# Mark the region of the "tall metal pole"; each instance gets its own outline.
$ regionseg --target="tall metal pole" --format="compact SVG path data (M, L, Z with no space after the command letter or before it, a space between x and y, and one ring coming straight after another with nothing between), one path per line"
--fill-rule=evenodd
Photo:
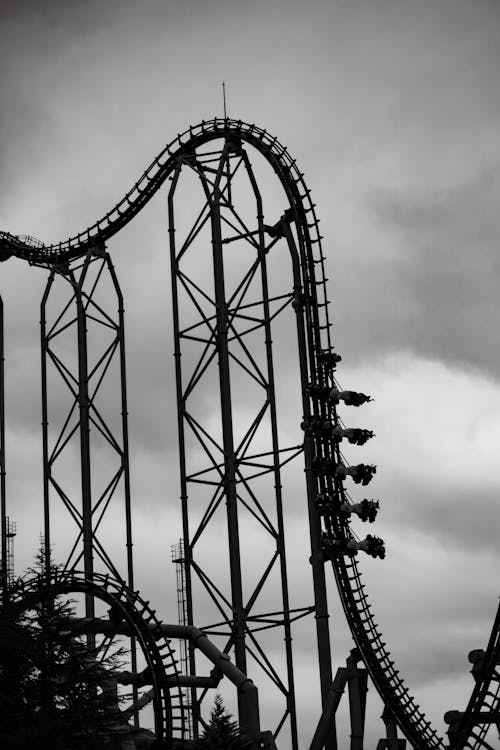
M78 370L78 391L81 471L82 505L82 526L84 570L86 578L92 580L94 571L93 556L92 499L90 442L90 407L88 381L87 335L86 312L81 292L85 275L85 269L75 287L77 314ZM86 593L86 617L93 618L95 614L94 598Z
M236 482L236 458L234 446L229 363L228 336L228 315L225 291L220 206L220 186L221 168L220 166L210 207L214 274L214 285L216 308L216 348L218 356L220 400L224 454L224 475L223 484L226 501L230 571L231 590L233 613L233 638L236 667L246 674L247 669L245 638L246 617L243 601ZM245 731L246 720L244 703L239 695L239 714L242 731ZM221 165L225 162L221 158Z
M304 457L306 469L306 480L311 551L311 561L313 582L320 685L323 710L327 704L332 683L331 650L325 569L322 553L322 536L321 521L315 503L317 491L311 468L314 455L314 440L305 435L304 444ZM304 319L304 301L299 255L289 221L284 216L282 224L282 230L288 244L292 261L299 355L303 400L303 413L306 420L311 416L309 400L307 395L308 375L309 370L307 362L307 343ZM335 720L332 718L332 730L327 739L325 746L328 750L336 750L337 746Z
M1 575L2 597L4 604L8 602L8 561L7 536L6 482L5 426L5 411L4 344L4 311L2 298L0 295L0 502L1 524Z
M109 254L105 253L106 262L118 300L118 336L120 367L121 393L122 441L122 460L123 482L125 509L127 570L127 582L131 590L135 591L134 582L133 551L130 479L129 444L128 423L128 409L126 379L125 332L125 324L123 296L114 267ZM131 637L131 667L133 672L137 672L137 650L136 639ZM138 691L135 684L132 689L134 704L138 701ZM139 718L138 711L134 710L134 726L139 726Z
M42 439L43 485L44 528L43 551L43 558L44 572L49 575L51 563L50 516L50 479L51 471L49 463L48 430L48 403L47 380L47 358L49 343L47 338L46 309L47 302L53 283L56 271L52 269L42 299L40 309L41 355L41 377Z
M169 242L171 265L174 348L174 356L175 364L178 426L178 444L179 454L181 501L183 540L187 625L194 626L193 609L192 578L192 551L190 537L188 497L186 471L186 454L184 429L185 409L185 399L183 394L180 337L179 307L177 281L179 269L179 265L176 253L174 202L174 195L181 170L181 164L179 164L173 176L168 198ZM191 687L191 712L193 732L194 736L198 736L200 713L196 687ZM194 646L190 641L188 646L189 656L189 674L193 676L196 672L196 659Z

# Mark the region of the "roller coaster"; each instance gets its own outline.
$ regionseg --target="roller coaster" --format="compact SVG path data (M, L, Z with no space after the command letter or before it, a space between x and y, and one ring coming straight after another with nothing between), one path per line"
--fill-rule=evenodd
M347 444L363 446L374 434L342 420L362 412L369 395L341 387L336 375L341 358L333 348L322 238L312 196L296 163L279 140L254 124L226 118L204 121L180 134L155 158L124 198L92 226L62 242L47 245L31 237L0 231L0 261L15 257L50 273L41 306L44 552L47 569L52 565L53 517L60 505L68 515L74 532L65 561L51 579L36 577L10 595L3 579L3 611L21 611L43 597L83 596L85 614L73 624L92 648L119 638L129 638L131 669L117 681L133 686L134 696L121 721L134 720L139 736L140 710L153 710L155 747L187 744L204 727L203 708L210 690L224 677L236 686L239 728L260 747L299 748L292 634L297 622L314 617L321 702L311 750L364 747L367 678L373 683L384 705L385 736L377 745L378 750L412 747L416 750L476 750L498 746L500 723L500 613L496 616L487 646L471 652L473 687L466 709L447 712L447 741L437 734L405 686L374 617L357 559L364 554L384 560L384 542L372 533L359 539L351 522L375 522L379 501L353 498L349 490L368 486L377 468L367 463L349 464L341 448ZM183 623L163 624L134 588L123 298L107 245L147 204L166 185L172 288L180 495L182 521ZM286 514L294 496L307 502L313 604L292 606L286 552ZM330 565L355 646L344 667L333 676L326 580ZM124 516L126 559L116 559L99 536L116 496ZM300 416L291 444L279 369L294 358ZM115 461L103 489L95 490L96 439L101 440ZM351 736L337 738L335 714L345 688L349 688ZM67 468L57 469L73 440L78 447L79 488L75 489ZM261 732L257 685L275 715L271 730ZM171 645L173 637L185 640L188 656L185 673L180 670ZM65 388L68 406L66 414L54 411L50 388ZM104 383L112 377L118 417L108 417ZM6 502L2 503L2 570L6 570ZM212 665L209 677L198 674L207 661Z

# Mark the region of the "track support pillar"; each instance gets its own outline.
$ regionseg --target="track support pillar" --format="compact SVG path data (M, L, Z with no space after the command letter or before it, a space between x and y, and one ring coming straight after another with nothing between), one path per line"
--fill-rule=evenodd
M4 369L4 324L3 301L0 295L0 504L1 526L1 591L3 604L7 604L8 598L9 577L8 568L8 526L6 502L6 486L5 479L6 475L5 456L5 392Z
M405 750L406 746L406 740L398 738L397 724L391 711L385 705L381 717L385 725L386 731L386 739L380 739L377 745L377 750Z
M351 735L350 750L363 750L367 685L367 671L356 667L354 659L351 655L347 660L347 666L339 668L332 683L320 718L310 746L309 750L321 750L327 745L329 736L335 729L335 716L347 685L348 689L351 729Z

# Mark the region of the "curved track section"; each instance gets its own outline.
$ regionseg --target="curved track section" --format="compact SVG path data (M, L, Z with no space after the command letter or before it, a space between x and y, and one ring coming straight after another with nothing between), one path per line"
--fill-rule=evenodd
M3 609L2 614L18 615L43 600L77 594L89 595L109 606L117 620L127 629L129 635L135 638L142 652L149 673L153 693L151 701L154 715L154 726L157 739L168 741L175 737L182 741L184 734L184 714L181 689L177 686L171 687L178 677L177 661L169 640L162 634L160 623L149 606L136 592L132 592L123 582L116 581L108 576L95 574L92 580L86 579L84 575L75 571L63 572L53 571L49 578L41 574L27 580L20 580L11 591L9 603Z
M120 202L92 226L58 244L46 245L30 237L22 237L0 231L0 261L15 256L35 265L51 267L82 256L111 238L135 216L157 191L179 162L205 143L218 138L235 139L250 144L264 156L273 168L281 182L289 201L299 247L307 342L309 383L322 390L338 387L332 373L324 367L324 354L332 351L323 255L318 221L309 191L298 168L284 146L264 130L238 120L214 119L190 128L173 140L154 160ZM408 692L394 666L373 616L355 558L347 554L332 554L333 569L348 623L366 666L386 706L390 709L408 740L417 750L436 750L444 745ZM353 539L348 522L349 516L339 512L340 505L349 501L340 478L320 476L316 481L319 497L326 492L336 498L330 508L320 510L326 542L345 546ZM312 417L326 421L333 427L343 428L334 404L309 393ZM316 454L337 466L342 463L339 442L330 437L314 437ZM463 721L460 748L465 745L471 728ZM482 699L477 684L471 700L476 707ZM147 635L137 623L138 637L143 637L146 648ZM91 586L90 582L74 581L80 586ZM74 585L62 582L52 584L64 587ZM161 665L155 662L154 667L159 670ZM306 472L314 467L306 466Z
M450 725L448 732L451 747L455 750L491 748L490 744L485 740L491 726L495 724L498 733L500 728L493 718L499 716L500 698L500 606L495 618L492 630L486 650L472 651L469 656L470 661L474 664L472 671L475 680L475 684L465 712L451 711L445 714L445 719ZM491 717L489 721L483 721L485 716Z

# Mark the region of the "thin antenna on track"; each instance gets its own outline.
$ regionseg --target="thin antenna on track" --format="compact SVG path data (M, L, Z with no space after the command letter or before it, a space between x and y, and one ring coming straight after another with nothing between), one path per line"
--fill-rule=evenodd
M223 80L222 85L223 99L224 119L227 119L226 104L226 98L225 83Z

